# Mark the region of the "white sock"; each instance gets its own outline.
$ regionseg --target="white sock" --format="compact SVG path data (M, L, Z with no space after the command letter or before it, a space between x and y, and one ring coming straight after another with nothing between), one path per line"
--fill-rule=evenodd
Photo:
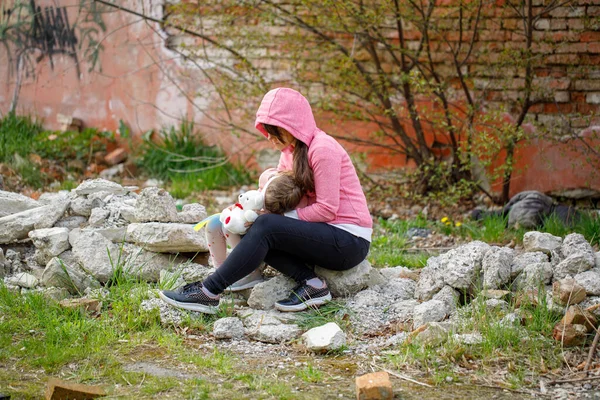
M322 289L326 287L327 287L326 283L319 278L317 277L313 278L312 278L306 281L306 283L314 288L318 289Z
M219 298L219 295L214 294L207 289L207 288L203 286L202 289L203 292L209 297L214 299Z

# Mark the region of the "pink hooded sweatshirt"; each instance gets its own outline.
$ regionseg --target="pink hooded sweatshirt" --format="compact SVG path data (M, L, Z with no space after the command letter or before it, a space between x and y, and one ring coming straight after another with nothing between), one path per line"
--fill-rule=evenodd
M308 206L297 209L299 219L314 222L324 222L334 225L354 225L368 229L372 229L372 221L364 194L356 172L348 154L338 142L317 127L310 105L305 97L297 91L287 88L278 88L268 92L264 97L257 112L255 126L267 138L268 134L262 125L263 123L282 127L308 146L309 165L313 172L315 187L315 198L310 200ZM277 170L293 170L293 147L289 146L282 151Z

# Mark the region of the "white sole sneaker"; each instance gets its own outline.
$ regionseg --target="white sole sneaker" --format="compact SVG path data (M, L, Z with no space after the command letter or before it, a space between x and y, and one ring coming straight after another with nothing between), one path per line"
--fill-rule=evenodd
M309 306L319 306L331 301L332 297L330 293L322 297L315 299L309 299L302 303L295 305L282 305L275 302L275 308L280 311L289 312L294 312L306 310Z
M264 282L265 280L262 274L259 269L255 271L241 279L235 282L225 289L225 291L232 292L236 292L252 288L260 283Z
M203 305L204 304L194 303L180 302L172 299L166 296L161 292L159 292L159 296L164 302L177 308L192 311L201 312L207 314L217 314L218 307Z

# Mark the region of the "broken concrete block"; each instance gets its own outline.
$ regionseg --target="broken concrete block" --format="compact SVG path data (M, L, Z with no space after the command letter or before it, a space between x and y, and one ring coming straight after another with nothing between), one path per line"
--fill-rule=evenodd
M552 287L553 301L558 304L565 306L581 303L586 297L586 291L584 287L580 285L572 277L568 277L561 280L553 282Z
M389 400L393 399L393 392L391 383L388 372L381 371L379 372L371 373L356 377L356 386L357 400Z
M346 335L334 321L321 326L313 328L303 334L302 337L308 349L314 352L322 352L340 349L340 348L346 344Z
M572 325L565 325L559 322L555 327L553 331L553 335L554 339L562 343L566 347L577 346L582 345L585 341L587 337L587 328L583 325L576 324Z
M101 386L96 386L73 383L54 378L50 378L48 382L46 393L46 400L83 400L96 398L106 396L105 390Z

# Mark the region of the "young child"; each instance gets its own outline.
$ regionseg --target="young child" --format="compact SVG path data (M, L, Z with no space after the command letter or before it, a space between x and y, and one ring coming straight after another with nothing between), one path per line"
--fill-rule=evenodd
M303 200L304 195L299 186L296 184L292 175L289 171L280 172L273 168L270 168L263 172L259 179L259 190L264 192L264 209L266 212L294 217L290 211L294 210ZM210 218L207 224L205 233L210 255L215 268L219 268L225 260L227 256L227 247L235 248L241 239L241 235L235 234L228 231L221 225L218 214ZM239 291L250 288L263 281L262 272L260 268L228 287L230 291Z

